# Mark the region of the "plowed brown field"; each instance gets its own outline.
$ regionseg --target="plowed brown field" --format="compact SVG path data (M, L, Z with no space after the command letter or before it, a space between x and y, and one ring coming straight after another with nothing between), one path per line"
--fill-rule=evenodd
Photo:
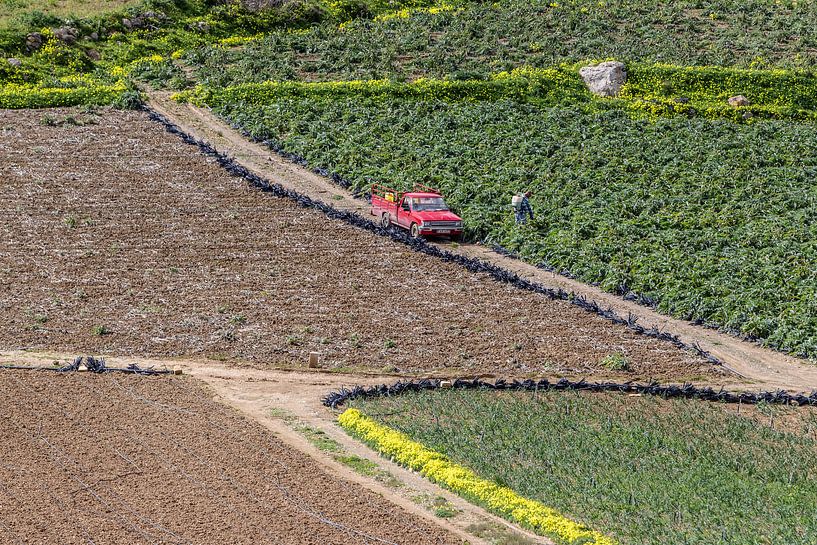
M289 448L264 428L216 402L190 378L158 378L0 370L0 525L0 543L17 544L285 544L290 545L403 544L453 544L462 542L438 527L395 507L373 492L326 474L315 461Z
M630 378L682 379L709 376L716 371L700 359L665 343L636 334L565 303L523 291L434 258L415 253L407 247L255 190L140 113L104 112L96 116L65 110L42 113L0 111L0 213L0 346L10 349L25 348L157 357L194 356L278 365L304 362L309 351L320 351L325 367L353 366L408 372L452 372L511 374L611 374L599 362L612 353L623 353L631 362ZM42 114L61 122L69 115L92 122L82 127L70 123L42 124Z

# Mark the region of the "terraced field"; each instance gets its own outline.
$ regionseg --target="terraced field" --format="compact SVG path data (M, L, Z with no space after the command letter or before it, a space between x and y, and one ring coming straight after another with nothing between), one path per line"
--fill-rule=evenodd
M817 30L817 3L791 0L665 2L506 0L492 3L422 0L112 0L95 4L75 0L0 0L0 109L0 136L0 360L42 365L77 354L103 355L120 364L175 365L198 377L143 377L0 369L0 543L197 543L370 544L526 543L542 534L562 545L814 543L813 464L815 413L809 397L765 396L760 405L716 404L694 399L703 391L685 386L621 388L620 381L691 382L735 388L805 388L817 383L816 368L795 357L817 360L817 203L812 186L817 169ZM438 186L467 225L466 245L433 245L402 237L293 193L292 188L350 211L373 182L406 188L416 182ZM580 77L580 67L610 58L625 62L629 81L614 97L595 96ZM354 380L384 397L356 400L345 414L319 406L330 387L354 398ZM477 391L427 377L548 378L521 383L532 392L498 392L511 382L485 380ZM512 219L511 195L531 189L535 218L521 226ZM213 140L200 146L139 107L147 100L186 130ZM608 301L621 317L564 292L554 298L526 278ZM561 376L579 389L609 378L604 394L569 391ZM655 392L683 392L689 400L658 399ZM478 256L520 274L478 263L465 256ZM317 352L320 369L300 369ZM213 147L236 155L238 163L217 156ZM352 436L388 456L383 462ZM273 177L274 189L249 173ZM509 530L497 516L524 527Z
M807 22L814 19L815 5L809 2L726 1L684 2L571 1L563 2L505 0L497 3L443 3L440 9L352 22L341 27L326 25L301 33L275 32L242 48L207 47L190 52L188 59L197 69L197 80L212 86L233 85L249 81L292 80L414 79L419 77L484 78L493 73L525 65L546 68L561 63L613 58L628 62L645 61L684 65L715 66L811 68L817 52L817 34Z
M231 543L242 544L273 543L300 545L309 543L348 544L382 543L455 544L462 542L436 526L407 513L361 487L326 474L315 461L292 450L264 428L211 399L211 394L191 378L158 378L0 370L0 397L4 410L0 418L0 542L17 545L26 543L97 544L136 543L193 544Z
M0 114L3 187L1 200L7 218L0 248L0 268L11 281L1 284L0 342L6 347L170 357L191 356L250 362L259 365L301 365L311 350L321 352L327 368L358 367L387 371L540 374L615 373L601 363L610 355L625 356L632 370L623 376L683 379L710 376L714 369L698 358L665 343L636 334L563 302L520 290L412 250L407 247L250 188L141 113L81 114L73 110L42 112L57 121L43 126L30 114L6 111ZM70 115L87 124L80 127L63 123Z

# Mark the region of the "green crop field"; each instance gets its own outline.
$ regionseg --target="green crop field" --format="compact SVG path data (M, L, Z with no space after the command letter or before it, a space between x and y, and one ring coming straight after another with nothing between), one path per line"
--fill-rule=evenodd
M575 108L539 106L508 101L456 102L360 99L281 98L259 107L242 102L224 106L218 111L260 139L272 139L316 165L337 172L361 188L374 181L406 186L418 181L439 186L466 220L473 237L495 241L525 256L616 292L638 292L656 301L660 310L697 321L713 322L742 333L766 339L772 346L810 356L817 356L817 246L817 197L812 188L817 170L817 143L812 126L770 121L748 125L677 118L654 121L636 120L619 111L589 113ZM512 193L531 187L537 218L523 229L514 224L509 204Z
M433 3L428 0L293 0L258 13L214 0L150 0L141 6L165 13L149 30L129 31L113 18L83 23L77 45L63 44L47 33L44 48L30 55L20 52L19 38L0 45L21 58L21 66L0 65L0 107L111 103L132 106L139 102L135 82L181 90L200 85L188 93L258 138L271 141L348 180L358 189L378 181L405 187L416 181L440 186L467 222L469 237L503 245L529 260L621 294L636 294L663 312L725 329L799 356L817 358L817 252L813 243L817 218L812 187L817 159L813 129L817 116L817 26L817 3L764 1L631 2L617 1ZM577 74L580 63L612 57L627 62L631 77L620 98L603 101L590 97ZM537 219L522 230L513 224L508 203L512 192L532 188ZM727 96L746 94L752 106L738 109L726 105ZM288 90L251 85L268 80L290 81L295 87ZM381 77L385 82L345 86L334 81ZM97 41L89 41L86 33L104 23L111 28ZM318 80L329 82L320 93L298 84ZM523 76L499 77L500 71L517 67ZM420 92L401 83L423 77Z
M811 22L817 19L817 4L811 2L775 3L766 0L693 2L570 1L562 2L510 0L492 4L465 4L434 13L421 13L379 21L359 20L345 26L324 25L305 33L278 32L240 49L206 48L192 52L188 60L196 67L199 80L210 85L225 86L250 81L281 80L323 80L436 77L477 77L523 65L545 67L561 63L613 57L623 61L658 62L682 65L710 65L748 67L779 67L811 69L817 60L817 28Z
M739 407L691 400L666 400L651 397L637 398L613 394L582 394L573 392L519 393L480 391L439 391L354 402L364 413L477 472L482 477L508 487L618 540L624 545L744 545L751 543L811 545L817 532L817 482L811 477L817 469L817 417L813 410L772 407Z
M0 29L15 24L23 24L42 16L60 18L71 18L88 17L122 9L126 7L138 5L142 0L0 0Z

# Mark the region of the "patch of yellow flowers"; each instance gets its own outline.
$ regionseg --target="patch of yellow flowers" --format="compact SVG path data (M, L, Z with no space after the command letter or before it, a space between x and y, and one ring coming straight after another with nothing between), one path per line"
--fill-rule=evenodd
M240 46L257 41L264 38L266 34L260 33L254 35L248 36L233 36L221 39L217 42L219 46L229 47L227 48Z
M461 13L464 9L445 3L439 5L430 7L412 8L407 8L382 14L374 18L374 22L383 22L396 19L406 19L411 17L416 14L429 14L436 15L436 14L452 12L456 14Z
M386 80L362 80L315 82L277 81L242 84L230 87L217 89L200 86L192 90L174 95L176 100L190 102L200 106L213 106L241 101L250 104L261 105L281 97L339 97L352 96L404 98L424 100L465 101L486 101L504 99L524 100L535 99L586 101L590 98L576 71L566 65L551 69L519 68L512 71L494 74L489 80L447 80L420 78L410 83L403 83Z
M340 415L338 421L342 427L374 448L383 455L390 457L398 463L420 473L430 479L462 496L482 505L492 511L548 537L569 545L617 545L616 541L563 516L553 509L535 501L522 497L510 489L481 478L471 470L453 463L443 455L414 441L402 433L377 423L356 409L349 409Z
M34 85L26 85L10 84L0 87L0 108L14 109L31 108L39 108L84 105L102 105L114 103L126 90L126 85L122 80L112 85L86 85L74 87L41 87Z
M111 68L109 72L112 77L117 78L127 78L135 68L149 64L160 64L166 61L167 59L161 55L157 54L138 58L123 66L118 65Z
M628 66L628 81L617 98L601 98L591 95L579 76L579 68L596 61L558 65L551 68L520 67L508 72L493 73L487 80L453 80L420 78L409 83L386 80L363 80L318 82L276 81L243 84L217 89L202 87L177 95L177 99L214 107L240 101L250 104L262 105L282 97L331 98L353 97L400 98L419 100L465 101L486 101L507 99L543 103L549 105L568 104L593 108L620 108L634 116L651 118L686 115L714 119L726 119L743 123L765 118L817 121L817 76L805 72L707 67L687 67L658 64L632 64ZM740 94L747 96L752 103L748 106L732 107L727 102L727 97Z

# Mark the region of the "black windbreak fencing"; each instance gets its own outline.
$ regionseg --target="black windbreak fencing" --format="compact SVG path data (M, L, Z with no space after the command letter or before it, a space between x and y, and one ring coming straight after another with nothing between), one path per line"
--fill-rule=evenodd
M280 142L270 138L261 138L254 135L228 116L222 115L221 117L235 130L241 134L248 140L254 143L263 145L284 159L307 169L316 174L329 179L335 184L345 189L352 190L355 197L369 197L367 192L354 189L354 184L349 180L341 176L337 173L322 167L311 168L308 162L303 156L287 151Z
M220 116L234 129L251 141L265 146L284 159L310 170L314 173L327 178L337 185L345 189L352 190L354 197L370 200L370 193L364 189L355 190L352 181L322 167L311 168L308 162L303 156L287 151L280 142L269 137L263 138L254 135L227 115ZM690 317L686 318L697 326L726 333L742 340L765 346L762 338L733 329L724 327L714 322L708 322L699 317ZM645 307L657 310L659 302L656 298L631 290L627 285L621 284L610 292L617 296ZM568 269L559 269L546 262L540 262L534 267L575 280L581 280ZM492 249L498 254L518 260L524 261L517 252L512 251L498 244L493 244ZM707 354L707 360L715 364L721 363Z
M734 392L708 387L698 387L690 384L676 385L663 385L657 382L642 383L630 382L591 382L583 380L575 381L560 379L554 382L545 379L537 380L511 380L497 379L494 383L476 379L457 379L449 381L438 379L423 379L411 381L399 381L391 385L385 384L371 387L355 386L351 388L343 388L329 393L322 400L324 405L331 408L337 408L349 401L356 399L396 396L407 393L441 389L467 390L472 389L503 391L578 391L600 393L607 392L656 396L664 398L681 398L735 404L757 404L762 403L798 406L817 406L817 391L810 394L796 394L785 391L745 392Z
M174 374L174 370L147 368L143 368L133 363L124 368L116 367L108 367L104 359L91 356L83 357L80 356L74 359L72 363L59 367L24 366L22 365L4 365L0 366L0 370L19 370L42 371L51 371L61 373L79 372L84 367L88 372L97 373L108 373L113 372L142 375L161 375Z
M309 162L302 156L286 150L280 142L270 137L260 137L253 134L229 116L221 115L222 119L251 142L263 145L282 158L296 164L330 180L335 184L342 188L353 191L353 197L370 201L370 194L368 190L362 189L355 189L352 181L323 167L310 167ZM625 285L621 285L611 291L614 295L618 295L624 299L654 310L658 309L658 299L633 291ZM744 340L761 344L761 339L755 336L742 333L737 330L725 328L715 323L706 322L700 318L690 318L693 324L710 329L724 332ZM541 262L533 265L538 269L548 271L570 279L582 281L569 270L556 268L546 262ZM524 261L518 253L494 243L491 249L501 255L517 260ZM721 363L709 356L704 356L712 363L716 364Z
M637 323L637 317L630 313L625 319L610 308L604 308L595 301L560 289L549 288L525 279L510 271L489 263L450 252L419 238L412 238L405 230L393 227L386 229L373 221L353 212L339 210L328 204L271 182L252 172L234 159L218 151L208 143L194 138L161 114L148 109L150 119L162 124L167 131L178 136L186 143L198 147L201 153L216 160L219 165L233 175L244 179L261 191L296 202L301 207L315 209L332 219L343 221L358 228L383 236L410 247L416 251L448 262L455 263L471 272L488 274L496 281L512 285L520 289L540 294L554 300L566 301L579 308L602 317L615 324L623 326L638 334L670 343L680 349L688 350L716 365L723 364L720 360L700 347L697 343L690 344L683 341L677 336L654 327L647 328Z
M708 322L699 317L688 316L684 318L697 326L725 333L743 340L765 346L763 339L755 335L744 333L736 329L724 327L714 322ZM610 291L615 295L619 296L623 299L654 310L658 310L659 301L655 298L633 291L627 286L623 284ZM557 268L545 262L534 265L539 269L548 271L570 279L582 281L568 270ZM498 254L520 261L525 261L518 253L510 250L498 244L494 244L492 248Z

